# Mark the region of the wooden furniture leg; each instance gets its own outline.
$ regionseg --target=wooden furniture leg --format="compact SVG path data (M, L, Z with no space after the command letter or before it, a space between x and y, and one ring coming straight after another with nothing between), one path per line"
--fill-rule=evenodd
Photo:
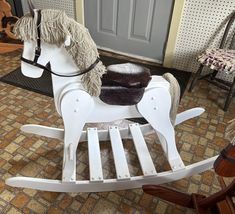
M230 201L230 206L232 206L231 210L228 205L223 205L223 204L219 206L218 203L223 201L227 199L226 198L234 196L235 186L235 180L233 180L233 181L229 186L225 187L220 191L210 196L206 197L202 195L198 194L187 194L176 191L166 187L164 187L157 185L145 185L142 187L144 192L158 197L164 200L166 200L182 206L190 208L194 208L198 214L213 213L215 212L210 210L212 208L216 208L218 205L219 209L217 210L223 211L220 213L229 214L234 214L234 209L232 204ZM224 210L223 207L227 207Z
M192 195L180 192L169 188L158 185L145 185L142 187L144 192L151 195L156 196L162 199L176 204L182 206L189 208L194 208L194 204ZM200 197L204 198L204 196L199 196L201 195L196 196L195 194L195 197Z
M189 88L189 92L191 92L195 85L201 74L203 69L203 65L200 65L200 66L195 75L193 78L193 79Z
M223 210L224 212L225 213L230 213L230 210L232 214L235 214L235 210L232 199L230 197L226 196L225 200L221 201L222 202L217 203L217 207L220 213L221 211L221 214ZM226 185L222 177L219 176L218 179L220 184L223 190L224 189L226 188Z
M224 108L224 111L227 111L232 99L232 98L235 94L235 78L234 76L233 82L231 86L228 94L226 100Z

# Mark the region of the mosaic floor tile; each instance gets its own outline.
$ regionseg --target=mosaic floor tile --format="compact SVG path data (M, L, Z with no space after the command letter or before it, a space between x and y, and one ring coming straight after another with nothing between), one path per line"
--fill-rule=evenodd
M21 124L33 123L58 127L64 127L62 121L55 110L53 99L49 97L25 90L0 82L0 213L47 213L51 214L70 213L113 213L118 214L125 213L152 213L165 214L194 213L193 210L180 207L143 193L141 189L123 191L96 193L79 193L73 194L45 192L28 189L14 188L8 186L4 184L4 179L17 175L33 176L44 178L60 178L62 165L63 151L63 145L61 141L26 134L20 131ZM220 109L224 102L225 92L203 81L202 80L191 94L186 91L181 101L179 111L182 111L193 107L200 106L205 108L206 112L199 117L188 121L176 127L177 146L184 161L187 165L207 158L217 154L228 142L224 139L224 135L226 124L229 120L235 117L235 98L232 102L228 112L224 112ZM164 185L189 193L196 192L207 195L217 192L220 188L213 169L200 174ZM150 152L159 171L170 168L165 158L162 154L162 149L155 143L157 139L155 135L150 135L145 137L148 143ZM20 64L19 59L20 51L16 51L8 54L0 54L0 77L17 68ZM79 144L77 156L78 157L77 178L85 179L89 177L87 146L86 142ZM115 175L112 153L109 143L102 143L101 148L101 154L105 177L111 177ZM138 159L132 141L125 141L124 146L129 155L127 158L130 168L131 174L136 175L141 174Z

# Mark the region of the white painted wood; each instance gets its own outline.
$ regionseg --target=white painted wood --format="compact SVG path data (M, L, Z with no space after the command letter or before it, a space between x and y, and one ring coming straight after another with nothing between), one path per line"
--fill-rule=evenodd
M36 135L48 137L60 140L63 140L64 138L64 129L54 128L40 125L30 124L26 124L28 125L23 125L21 128L21 130L25 132L25 133L36 134ZM100 141L105 141L110 140L109 131L107 130L98 130L98 136ZM143 124L145 125L140 125L141 133L142 131L143 135L147 135L153 133L154 131L150 124ZM128 126L127 128L119 128L119 131L121 135L122 139L131 139L132 137L130 133ZM80 142L86 141L88 140L86 131L82 131L81 137L80 138Z
M21 131L26 132L24 133L35 134L40 136L49 137L54 139L63 140L64 138L64 129L57 128L44 126L40 125L32 124L21 125Z
M89 116L87 120L87 123L101 122L112 122L112 121L121 119L126 118L131 118L142 117L135 105L130 106L110 105L107 104L103 102L98 98L94 98L94 109ZM163 77L159 76L152 76L152 79L146 89L147 90L149 90L155 88L163 88L168 94L169 92L169 82L166 81ZM164 99L161 101L164 102Z
M27 132L55 138L60 140L64 140L64 148L62 181L31 178L14 178L6 180L9 185L31 188L50 191L74 192L79 191L91 192L135 188L147 183L154 181L158 183L168 182L179 179L185 176L200 172L211 167L214 159L211 159L185 167L176 148L174 128L170 121L169 115L171 104L171 99L169 91L169 83L163 78L159 76L152 76L152 79L146 89L143 97L137 106L115 106L107 105L97 98L91 97L83 88L81 82L81 76L68 78L59 77L52 75L54 99L57 111L62 116L64 124L64 129L49 128L44 126L30 125L23 126L22 130ZM151 178L144 176L130 177L128 166L122 142L122 138L132 138L129 128L120 129L119 131L118 127L110 127L109 132L106 130L99 130L92 138L90 142L96 142L96 146L99 146L97 138L100 140L110 139L113 151L114 160L117 174L117 179L109 179L102 182L82 181L76 181L76 152L79 141L89 140L83 128L86 122L110 122L114 120L126 118L141 117L142 115L150 123L140 127L137 133L134 131L134 137L138 145L142 144L143 140L136 140L140 131L146 134L154 130L160 136L160 140L173 171L165 172L158 174L154 174ZM42 42L42 53L38 62L44 65L50 60L52 70L62 74L71 74L78 70L71 56L69 56L64 46L58 47L54 45L50 45ZM36 78L42 74L42 70L26 64L22 62L22 69L24 75ZM203 113L197 109L191 111L180 113L177 117L176 124ZM35 42L25 42L24 57L32 60L32 51L35 47ZM92 156L91 164L91 174L98 178L101 177L101 163L98 163L98 172L93 167L97 166ZM147 166L142 159L142 165L143 169L153 169L153 166ZM90 153L97 154L100 148L96 147L91 149ZM140 160L147 153L139 152Z
M102 102L99 98L93 97L94 101L94 108L93 110L87 119L86 123L99 122L109 122L125 118L134 118L143 116L137 110L135 105L129 106L121 106L109 105ZM67 52L64 46L58 47L55 45L53 45L42 42L41 47L43 51L39 59L39 63L46 65L50 60L51 69L55 71L60 74L74 74L74 72L79 70L75 64L71 56ZM54 98L56 109L61 116L61 99L68 91L73 90L84 90L84 89L81 83L81 76L73 77L69 78L65 77L59 77L52 74L53 90ZM23 74L29 77L36 78L41 77L43 70L39 69L34 66L22 62L21 65ZM159 76L152 76L152 79L146 89L147 90L153 88L159 88L163 87L169 92L169 84L163 77ZM23 55L25 58L33 60L32 52L35 48L35 42L29 41L24 41L24 51ZM105 117L102 115L108 115Z
M73 145L71 142L68 147L69 151L68 154L69 152L69 161L73 161L74 160L73 153L74 155L74 150Z
M21 131L24 131L25 133L36 134L36 135L48 137L60 140L64 140L64 129L57 128L44 126L40 125L30 124L25 125L21 126ZM185 121L200 115L205 111L203 108L195 108L179 113L176 117L175 126L180 124ZM153 133L154 131L150 124L143 124L145 125L140 125L140 128L143 135L147 135ZM108 130L98 130L98 134L100 141L105 141L110 140ZM129 128L119 128L119 129L122 139L128 139L132 138L132 137L129 131ZM86 131L83 131L80 138L80 141L87 141L87 136Z
M139 124L131 124L129 125L132 136L133 136L133 140L137 153L144 176L152 176L157 174L156 170L151 157L145 141L140 129Z
M6 184L11 186L16 187L30 188L43 191L64 192L95 192L112 191L139 188L146 184L157 184L157 185L171 182L200 173L209 169L213 168L213 164L218 156L214 156L214 157L186 166L184 170L174 171L168 171L159 173L156 175L151 177L137 176L133 177L132 176L130 180L126 180L108 179L101 183L94 183L87 180L76 181L75 183L65 183L59 180L45 179L36 178L28 177L15 177L6 179Z
M112 122L110 121L126 118L133 118L142 116L134 105L132 106L121 106L109 105L104 103L98 98L93 97L94 103L94 109L88 117L86 122L90 123L95 122ZM44 50L41 55L39 59L39 63L45 65L49 60L51 64L51 69L55 71L60 74L74 74L74 72L78 70L71 56L67 52L63 46L59 47L42 42L41 47ZM71 90L84 90L81 83L81 76L68 78L64 77L59 77L52 74L53 88L54 98L56 107L59 114L61 115L61 100L66 93ZM164 88L169 94L169 83L163 77L159 76L152 76L152 79L146 89L147 90L155 88ZM22 68L24 75L34 78L40 77L42 74L42 69L39 70L32 66L22 62ZM23 56L27 58L32 59L31 52L35 47L35 43L26 41L24 44L24 51ZM164 98L160 101L164 103ZM36 72L33 70L36 69ZM102 115L106 115L105 117Z
M102 182L103 180L102 162L101 161L100 149L98 135L97 128L89 128L87 129L88 141L88 147L89 161L90 179L91 182Z
M159 138L160 142L165 150L168 161L171 166L172 170L176 171L177 170L181 170L185 168L184 164L182 160L176 147L174 127L172 126L169 115L170 115L171 98L169 93L163 88L159 88L157 89L152 89L145 92L143 97L141 101L137 105L138 110L143 116L151 125L155 129L156 133L160 133L165 138ZM161 100L165 100L162 104Z
M185 121L198 116L202 114L203 112L204 114L205 109L204 109L200 107L196 107L198 108L193 108L185 111L178 114L177 115L176 119L175 124L176 125L180 124Z
M64 135L64 148L63 165L62 180L65 182L76 181L76 152L77 148L83 128L88 116L92 110L94 105L93 100L89 94L82 90L73 90L66 93L63 97L61 104L61 111L64 123L65 130Z
M50 60L51 65L51 69L58 73L63 74L74 73L75 71L79 71L71 56L67 52L64 46L59 47L56 45L49 44L41 41L41 49L43 50L37 62L45 66ZM58 102L60 96L65 87L73 83L77 83L77 84L81 85L81 76L68 78L64 77L60 77L53 75L52 76L54 100L57 111L61 116L60 106L60 102ZM33 78L37 78L41 76L43 72L43 70L36 67L28 64L22 61L21 64L21 71L25 76ZM24 41L24 45L23 56L28 59L33 60L34 56L33 52L36 46L36 43L30 40Z
M116 170L117 180L123 180L130 179L130 175L126 158L123 146L121 137L117 126L110 126L109 131L112 148L112 149L114 160Z

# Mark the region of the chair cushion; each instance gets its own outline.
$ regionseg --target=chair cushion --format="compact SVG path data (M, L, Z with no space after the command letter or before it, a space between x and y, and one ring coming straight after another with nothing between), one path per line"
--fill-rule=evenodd
M209 67L213 70L215 70L225 72L229 74L233 74L231 73L235 72L235 50L221 49L207 49L205 53L204 53L198 57L198 61L204 65L208 66Z

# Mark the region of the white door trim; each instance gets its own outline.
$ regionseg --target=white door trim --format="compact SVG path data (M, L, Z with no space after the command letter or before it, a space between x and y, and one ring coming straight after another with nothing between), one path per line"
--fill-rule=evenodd
M165 67L172 67L174 54L175 54L175 49L178 32L180 24L184 6L186 0L175 0L173 12L169 32L165 53L163 65Z
M75 9L76 19L80 24L84 25L85 23L84 8L84 0L75 0Z

